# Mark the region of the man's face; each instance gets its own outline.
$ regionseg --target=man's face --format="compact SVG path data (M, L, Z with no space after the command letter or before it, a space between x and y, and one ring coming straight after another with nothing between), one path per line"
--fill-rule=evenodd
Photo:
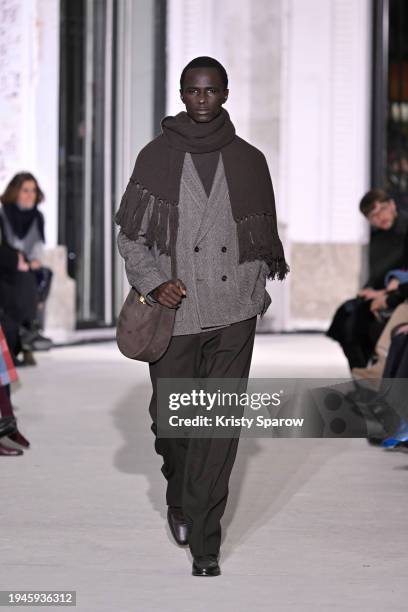
M383 230L389 230L393 225L395 221L397 214L395 203L392 199L385 202L375 202L374 207L367 216L369 223L374 227Z
M208 122L215 118L220 112L223 105L228 97L228 89L224 89L224 85L219 72L216 68L192 68L186 72L183 84L183 88L180 92L181 99L185 105L187 114L195 121L201 123Z

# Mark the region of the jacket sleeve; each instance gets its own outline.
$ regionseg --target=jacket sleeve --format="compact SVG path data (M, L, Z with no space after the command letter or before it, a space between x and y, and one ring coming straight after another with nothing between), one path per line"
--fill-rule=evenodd
M133 239L128 238L122 230L118 234L117 242L119 251L125 262L125 269L128 280L131 285L151 303L155 301L149 293L166 281L170 280L167 276L161 269L156 260L151 249L145 243L145 235L150 217L152 213L151 203L149 203L141 223L137 238Z
M394 308L404 301L408 299L408 281L399 285L398 289L387 293L386 301L389 308Z
M44 246L42 241L38 241L34 243L34 244L28 257L29 261L36 260L42 262L44 255Z

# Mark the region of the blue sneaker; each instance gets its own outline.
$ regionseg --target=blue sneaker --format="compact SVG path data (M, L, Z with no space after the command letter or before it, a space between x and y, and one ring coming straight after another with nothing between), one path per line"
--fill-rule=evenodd
M386 438L382 441L381 446L386 449L390 449L395 447L400 444L408 441L408 422L402 419L400 425L394 434L390 437Z

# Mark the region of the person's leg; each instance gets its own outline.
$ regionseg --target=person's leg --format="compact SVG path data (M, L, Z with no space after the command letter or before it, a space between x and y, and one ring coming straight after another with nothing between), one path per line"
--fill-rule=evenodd
M16 357L21 350L21 345L19 333L19 325L9 316L3 311L0 315L0 324L2 328L12 357L14 362L16 361Z
M38 300L37 316L37 320L41 329L44 329L45 303L48 297L50 290L52 282L53 274L52 270L46 267L41 267L40 269L35 271L36 280L37 284Z
M356 309L354 319L353 331L352 333L355 340L355 344L359 346L364 356L364 365L354 367L365 367L374 354L376 344L386 324L386 320L378 320L373 314L370 309L371 301L367 300L359 303Z
M16 322L29 328L30 328L36 319L37 313L38 298L37 293L37 286L34 274L30 272L18 272L16 275L16 279L13 285L13 312L8 313Z
M374 354L378 358L372 366L364 368L353 368L353 375L359 378L375 381L379 384L384 372L387 355L389 351L391 343L391 334L393 330L396 327L408 321L408 304L403 303L396 308L387 322L375 346Z
M7 305L4 310L9 317L15 321L19 328L19 337L22 349L27 355L29 359L24 361L29 365L36 365L31 353L32 350L48 350L52 345L52 341L39 333L39 326L37 318L38 297L36 280L34 274L30 272L17 272L14 284L9 284L9 297Z
M14 415L10 399L9 385L0 385L0 415L2 418L9 417L14 417Z
M17 425L17 420L15 417L11 400L10 385L0 386L0 417L5 418L12 419L15 424L16 430L8 435L8 437L15 442L26 448L30 447L30 444L26 437L18 430Z
M392 340L384 372L384 379L390 379L400 377L406 377L408 373L406 369L407 363L405 355L408 344L408 336L405 334L397 334Z
M362 300L354 298L347 301L338 308L334 316L331 324L326 333L326 335L339 343L349 364L350 370L356 367L365 367L367 361L365 353L357 340L355 332L355 321L357 312Z
M391 334L394 328L403 323L408 322L408 303L404 302L396 307L379 338L376 345L375 351L378 356L387 356L391 343Z
M384 412L383 422L384 428L390 436L383 441L383 447L392 448L401 442L405 441L408 434L408 411L406 403L406 398L408 394L408 335L403 333L392 335L392 339L386 362L384 372L384 376L381 382L380 393L385 409ZM402 433L405 439L400 438Z
M193 556L218 555L221 541L221 527L220 520L224 513L228 495L228 483L236 455L239 437L221 438L190 438L186 460L182 507L189 529L189 546ZM218 331L201 334L201 356L200 377L207 378L241 379L236 392L244 392L250 368L256 325L256 317L249 320L240 322ZM231 391L230 384L227 391Z
M13 440L18 432L16 428L16 423L9 395L9 385L4 386L0 385L0 456L18 456L23 454L23 450L19 449L11 448L2 444L3 437L7 437Z
M193 378L197 376L199 365L199 333L190 335L173 336L167 350L159 360L149 365L150 374L153 390L149 410L152 421L151 428L155 436L155 451L163 457L163 465L161 469L163 474L167 480L166 500L168 505L182 507L182 493L185 459L189 440L185 438L157 438L157 384L159 378Z
M42 267L35 273L36 277L38 294L39 302L44 303L47 299L50 291L53 275L52 269L46 267Z

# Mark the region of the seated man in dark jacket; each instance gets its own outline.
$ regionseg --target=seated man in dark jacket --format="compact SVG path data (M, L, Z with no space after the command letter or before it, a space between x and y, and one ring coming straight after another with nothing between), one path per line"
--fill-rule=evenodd
M384 296L387 289L384 285L384 279L388 271L394 269L402 267L405 263L404 259L405 239L408 228L408 218L398 210L394 201L387 193L381 190L372 190L365 194L360 203L360 210L367 219L373 229L369 249L369 265L370 277L365 286L356 297L342 304L336 312L327 334L331 338L339 342L349 363L350 369L357 368L364 368L367 364L374 351L375 345L386 322L386 318L374 316L371 310L371 302Z

